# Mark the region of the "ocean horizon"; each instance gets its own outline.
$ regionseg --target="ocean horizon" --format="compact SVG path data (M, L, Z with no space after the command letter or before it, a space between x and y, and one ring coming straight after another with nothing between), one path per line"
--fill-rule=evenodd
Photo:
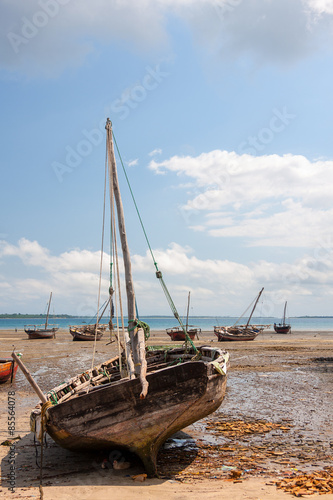
M319 330L317 331L333 330L333 316L301 316L299 317L291 317L287 320L291 325L292 330ZM214 326L231 326L240 318L227 316L191 316L190 320L190 324L198 327L204 331L213 330ZM41 315L37 315L33 317L0 318L0 330L16 329L17 330L24 330L25 325L43 324L45 317ZM173 316L156 315L152 316L141 316L140 320L146 322L150 326L151 330L163 330L179 325ZM62 329L67 329L71 325L94 323L95 320L87 316L71 316L61 317L61 315L49 318L49 324L55 324ZM269 329L273 329L273 325L280 322L282 318L272 317L253 317L250 324L261 324L270 325ZM108 323L109 318L107 317L102 319L101 323ZM247 319L245 318L237 322L241 324L246 323ZM125 325L128 317L124 317ZM181 319L185 323L186 319ZM114 325L117 323L113 320Z

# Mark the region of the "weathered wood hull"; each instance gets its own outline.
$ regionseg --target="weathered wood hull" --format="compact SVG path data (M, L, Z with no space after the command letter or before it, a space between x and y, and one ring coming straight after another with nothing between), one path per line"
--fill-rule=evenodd
M185 341L185 335L184 331L180 328L171 328L166 330L166 332L170 337L172 341ZM190 329L186 331L191 340L194 340L197 335L201 332L201 329Z
M71 450L94 449L125 449L137 454L141 459L149 475L156 474L156 459L159 448L167 438L179 430L215 411L221 404L225 394L227 377L226 376L227 354L219 350L206 347L204 352L212 355L211 361L188 361L156 370L147 374L147 380L149 384L148 395L140 400L141 386L139 379L124 379L96 387L87 393L54 406L48 410L47 433L60 445ZM183 353L183 349L174 349L174 361Z
M261 330L254 330L250 329L246 330L241 330L233 329L236 331L228 331L228 328L220 327L214 327L214 334L218 337L218 341L250 341L255 339Z
M58 328L42 329L33 329L25 328L25 331L28 335L29 339L50 339L55 338L55 334L58 330Z
M291 326L289 325L278 325L274 324L274 329L276 333L282 334L286 334L290 333L291 329Z
M79 326L70 326L69 329L70 333L73 337L73 341L95 341L95 332L96 334L96 340L100 340L102 337L108 325L98 325L96 333L95 330L95 325L81 325Z
M95 339L95 335L93 334L81 332L71 329L70 328L70 333L73 337L73 341L94 341ZM96 336L96 340L101 340L103 334L102 332L98 332Z
M9 359L5 358L4 359L0 359L0 383L4 383L13 377L14 378L16 374L18 367L18 366L10 357Z

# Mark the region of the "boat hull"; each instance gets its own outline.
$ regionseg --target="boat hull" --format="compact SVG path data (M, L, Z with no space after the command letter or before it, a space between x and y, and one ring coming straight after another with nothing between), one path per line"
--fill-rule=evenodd
M200 361L189 361L151 372L146 375L149 386L147 397L140 399L141 384L139 379L127 379L97 387L90 392L51 407L48 411L47 432L62 447L73 450L98 449L125 449L138 455L142 461L148 474L152 476L156 474L156 459L159 448L167 438L179 430L212 413L219 407L223 400L226 388L226 360L219 357L214 362ZM224 365L225 371L216 369L216 362L220 367Z
M73 331L70 328L70 334L72 335L73 339L73 341L94 341L95 339L95 335L91 334L86 334L81 332ZM101 340L103 333L98 333L96 337L96 341Z
M0 384L4 383L13 377L14 378L16 374L18 366L10 357L10 359L4 358L6 359L0 359Z
M166 332L170 337L172 341L185 341L185 334L183 330L179 328L173 328L171 329L167 329ZM193 341L198 334L201 330L195 329L189 329L191 330L187 330L187 334L192 341Z
M95 339L95 330L93 326L94 325L85 325L83 326L74 326L69 328L69 331L73 338L73 341L94 341ZM101 326L101 324L98 328L96 336L96 340L100 340L102 338L103 334L106 329L106 325Z
M55 334L58 330L58 328L44 329L33 329L25 328L25 331L28 335L29 339L51 339L55 338Z
M289 325L276 325L275 323L274 328L275 332L281 334L286 334L290 333L291 329L291 326Z
M254 330L250 329L247 331L239 331L238 332L236 328L234 332L230 331L226 328L222 327L214 327L214 332L217 337L219 342L224 341L251 341L255 339L262 330Z

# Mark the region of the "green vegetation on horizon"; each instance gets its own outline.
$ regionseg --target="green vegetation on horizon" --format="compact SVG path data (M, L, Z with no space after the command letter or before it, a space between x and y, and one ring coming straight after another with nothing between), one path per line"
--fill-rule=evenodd
M36 318L46 318L46 314L27 314L15 313L13 314L0 314L0 318L3 319L18 319L23 318L21 319ZM77 317L72 315L64 314L57 314L56 316L52 315L53 318L68 318Z

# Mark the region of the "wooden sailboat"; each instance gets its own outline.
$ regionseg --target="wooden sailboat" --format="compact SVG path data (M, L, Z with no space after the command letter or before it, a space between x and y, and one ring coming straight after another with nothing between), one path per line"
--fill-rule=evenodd
M108 300L105 307L101 315L97 319L96 323L92 324L86 324L71 326L69 326L69 331L73 338L73 341L88 341L101 340L102 337L106 330L108 325L99 323L102 317L109 304Z
M289 323L286 323L286 316L287 300L285 303L283 317L282 322L277 324L275 322L274 325L274 329L276 333L285 334L290 333L291 329L291 327Z
M74 450L89 449L124 449L136 453L141 459L148 474L155 475L157 451L168 437L183 428L215 411L221 404L225 394L227 378L228 353L220 349L204 346L196 348L188 337L185 347L172 349L150 350L145 345L144 331L136 316L134 289L131 271L131 265L113 147L112 122L106 121L110 193L115 197L125 272L127 302L128 328L124 330L126 349L119 355L74 377L51 390L46 396L30 381L42 402L31 415L32 427L38 436L41 419L45 414L45 430L62 447ZM165 283L155 261L156 275L164 289ZM124 366L128 371L124 377Z
M73 341L92 341L97 340L101 340L101 339L107 328L107 325L101 324L93 324L91 325L84 325L70 326L69 331L73 338Z
M52 325L48 323L49 318L49 314L52 296L52 292L51 291L49 300L45 324L41 325L25 325L24 328L25 331L28 335L29 339L48 339L55 338L55 334L59 329L57 325L52 324Z
M185 327L186 333L184 330L181 326L177 326L170 328L166 329L166 332L170 337L172 341L185 341L186 339L186 334L191 338L189 339L194 340L195 336L199 339L199 338L198 334L201 333L201 329L197 327L188 324L189 319L190 297L190 293L189 291L188 296L187 312L186 323Z
M244 325L237 325L237 321L233 326L214 326L214 332L218 338L218 341L247 341L254 340L263 329L268 327L271 325L250 325L251 319L259 300L264 288L262 288L258 295L256 299L250 315L246 324Z

